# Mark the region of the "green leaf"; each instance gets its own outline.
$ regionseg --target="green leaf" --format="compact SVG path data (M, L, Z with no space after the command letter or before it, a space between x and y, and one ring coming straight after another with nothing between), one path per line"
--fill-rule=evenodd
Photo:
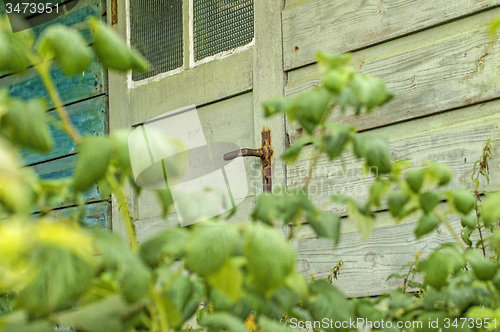
M116 272L117 278L121 285L123 295L127 301L134 302L142 298L148 294L150 286L151 276L151 272L145 263L141 260L140 256L132 252L129 246L119 237L114 234L99 232L93 233L98 252L101 256L101 269Z
M30 43L33 39L31 28L30 30L13 33L9 21L9 17L6 15L0 18L0 71L5 72L22 72L27 69L30 64L29 58L28 58Z
M478 226L476 217L472 215L462 215L461 218L461 223L462 227L466 227L470 229L476 229Z
M292 332L297 331L285 325L270 319L264 316L260 316L258 321L259 331L262 332Z
M383 105L386 102L390 100L393 96L387 89L384 82L377 78L367 75L357 74L359 75L354 75L350 82L350 86L355 97L365 108L367 112L369 112L376 107Z
M387 196L387 202L389 210L389 211L393 217L398 217L402 214L404 206L405 206L408 201L408 197L401 192L397 191L399 192L391 191Z
M86 42L81 35L76 29L70 28L60 24L54 24L45 29L40 37L38 45L38 53L44 57L50 57L54 56L65 75L74 75L82 72L87 69L91 61L93 54Z
M56 315L56 319L60 324L73 326L79 330L97 332L123 331L127 330L124 324L124 318L142 308L132 305L127 304L120 295L115 295L97 302L93 302L87 305L78 307L76 311L67 311L60 314Z
M418 193L420 190L422 186L425 173L423 170L419 170L411 169L407 171L406 176L406 181L413 192Z
M464 189L454 189L450 193L451 202L456 209L456 210L465 215L474 209L476 202L474 195L468 190Z
M462 269L465 265L465 261L459 248L453 245L444 245L430 254L428 258L418 263L417 270L421 272L425 271L424 282L438 290L440 289L448 283L448 276L458 270Z
M490 226L494 224L494 222L500 219L500 192L487 195L480 206L481 216L483 221L486 226Z
M295 259L295 254L293 250L279 233L275 230L267 226L260 224L252 226L248 231L245 237L244 247L243 251L245 256L248 260L248 271L252 281L256 288L265 294L272 290L283 286L285 278L292 272Z
M291 98L283 96L277 96L275 97L264 102L263 101L264 115L266 118L269 117L282 113L288 113L288 111L292 106L294 102L295 101Z
M433 163L428 163L428 167L431 172L436 178L438 182L439 186L443 186L449 183L452 177L452 173L449 167L443 164Z
M498 16L492 20L489 24L488 28L488 32L490 39L492 42L495 41L495 38L497 31L500 27L500 16Z
M180 257L183 253L185 244L189 237L189 232L183 228L170 228L163 231L156 236L148 240L141 245L140 252L141 257L146 261L149 266L153 267L157 267L165 256L171 262Z
M425 213L429 213L433 211L436 206L438 205L441 200L441 196L437 193L432 191L428 191L423 193L419 195L419 199L420 205L422 209Z
M258 220L273 226L276 219L282 220L285 225L297 218L303 210L307 211L313 209L311 202L308 200L307 193L300 189L296 190L288 189L273 188L273 193L262 193L257 198L257 203L256 207L252 213L253 220Z
M20 299L26 309L33 315L44 315L57 310L68 308L74 305L74 301L87 290L90 285L94 271L93 266L83 258L65 249L53 246L49 246L42 243L36 250L33 258L33 262L36 273L31 278L27 285L22 291L20 295Z
M431 213L425 213L419 220L417 226L415 229L415 234L417 239L431 232L437 228L440 224L440 221L438 217Z
M199 275L204 277L213 273L223 266L234 250L238 236L235 228L229 225L220 223L221 224L206 222L197 225L186 245L186 252L187 256L185 261L188 268Z
M381 207L381 201L383 196L390 188L390 182L381 180L377 180L371 185L370 190L370 199L371 203L377 207Z
M462 229L461 232L461 237L465 244L470 247L473 243L470 239L470 237L472 234L474 230L474 229L466 227L467 228Z
M465 256L468 262L472 268L476 277L480 280L490 280L494 277L497 272L497 264L489 260L483 256L480 252L475 249L470 249L466 251Z
M162 217L166 217L170 212L170 210L173 204L174 204L171 192L169 187L165 188L167 189L158 189L154 190L156 196L159 204L161 205L162 211Z
M315 129L321 122L326 120L326 114L328 111L328 106L330 99L330 95L327 91L320 89L315 89L301 93L297 98L297 103L295 107L295 116L298 121L307 132L311 134L313 133Z
M325 87L333 93L339 93L343 90L345 86L347 86L355 72L351 67L342 67L330 69L326 75L322 78L322 82Z
M340 291L326 280L320 279L310 284L310 290L311 296L307 299L305 306L315 320L321 320L326 317L335 321L349 321L353 316L353 311L350 303Z
M231 260L227 260L223 266L213 273L207 276L206 281L207 279L208 284L217 289L223 294L229 298L235 301L239 300L240 296L243 279L243 275L239 268L234 265Z
M15 99L8 99L7 112L2 119L1 126L5 131L11 140L21 145L41 152L47 152L51 150L53 145L53 141L48 124L48 118L45 111L46 107L45 103L41 100L33 100L25 102Z
M88 22L94 34L94 41L92 46L96 54L102 62L103 65L107 68L119 71L127 71L131 69L135 70L144 71L149 70L149 64L138 52L129 48L124 40L123 40L110 28L107 25L96 18L90 18Z
M291 145L282 153L281 158L283 160L288 164L292 164L296 161L299 156L301 151L304 146L313 142L315 138L309 135L305 135L301 137Z
M332 160L340 156L345 149L346 145L349 141L350 137L349 133L345 131L340 131L334 134L324 136L323 140L324 146L328 155L329 159Z
M131 163L129 151L128 139L131 131L127 129L119 129L110 134L112 154L112 158L115 162L119 169L123 171L128 174L132 173L131 172Z
M366 147L366 151L365 156L367 165L372 173L376 175L390 173L392 164L388 143L384 138L377 136L371 136L365 141Z
M328 68L333 68L341 66L344 66L349 64L352 58L352 54L348 53L341 53L343 54L324 52L317 52L316 54L316 58L319 64L319 65L324 66Z
M111 152L111 144L109 138L100 136L97 137L93 136L85 136L79 144L79 152L77 158L74 176L74 190L82 192L86 190L105 175L110 160Z
M202 326L207 328L207 332L218 332L222 331L241 332L248 332L244 325L243 321L236 317L228 313L224 312L216 312L205 316L201 322L200 322Z
M336 246L338 245L340 238L340 230L341 222L339 216L335 214L326 213L321 211L317 211L315 212L309 212L307 215L307 219L310 225L318 236L328 238L333 240Z

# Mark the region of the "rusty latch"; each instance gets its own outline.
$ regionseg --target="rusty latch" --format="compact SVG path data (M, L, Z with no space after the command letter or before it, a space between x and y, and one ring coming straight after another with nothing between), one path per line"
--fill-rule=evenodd
M264 129L262 132L262 144L260 149L253 149L245 148L227 153L223 155L223 159L227 161L234 159L238 157L245 157L250 156L259 157L262 161L263 165L262 169L263 187L263 191L271 191L272 189L271 163L273 152L271 145L271 135L270 130Z

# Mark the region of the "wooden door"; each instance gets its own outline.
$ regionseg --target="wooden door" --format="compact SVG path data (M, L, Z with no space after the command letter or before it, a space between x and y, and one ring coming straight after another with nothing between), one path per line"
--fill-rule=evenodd
M154 76L136 80L132 75L109 73L110 109L110 131L138 126L149 120L170 111L190 105L196 106L207 143L214 142L232 142L243 148L258 148L261 144L261 131L265 126L271 130L273 148L276 156L281 153L284 143L284 119L263 120L261 103L268 98L283 93L284 77L282 66L281 15L282 0L260 1L210 1L214 4L230 7L237 3L250 3L253 7L253 39L245 44L202 59L196 54L195 41L196 0L179 0L175 15L171 12L172 25L182 24L182 29L171 28L172 33L181 34L181 59L177 58L166 73L157 70ZM139 239L142 240L156 233L162 228L178 225L178 217L175 212L164 218L160 217L161 211L153 192L147 190L138 197L134 197L132 193L128 195ZM133 11L141 1L135 0L109 0L108 7L112 27L127 40L149 38L148 31L143 32L142 37L134 37L134 26L140 25ZM256 181L261 175L258 167L251 167L260 160L245 158L249 188L248 197L238 207L236 218L246 218L254 203L254 196L263 189ZM283 166L275 157L272 174L274 183L283 183ZM113 214L113 228L120 232L119 213L114 203ZM156 31L156 37L170 36ZM147 4L152 2L142 1Z

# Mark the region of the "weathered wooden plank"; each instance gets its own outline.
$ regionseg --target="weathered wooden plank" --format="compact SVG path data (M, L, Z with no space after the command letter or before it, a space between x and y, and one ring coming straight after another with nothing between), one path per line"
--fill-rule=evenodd
M67 111L71 121L77 130L82 134L104 135L107 131L107 96L102 96L67 106ZM39 153L25 148L21 150L21 155L26 165L37 163L65 156L76 152L76 146L72 139L65 133L58 129L51 127L51 132L54 142L54 148L48 153ZM58 119L58 117L55 111L50 111L49 114Z
M387 0L343 0L333 2L329 0L287 0L283 15L283 33L284 67L288 70L315 62L315 53L319 50L342 52L352 51L392 39L476 13L480 11L500 5L500 0L460 0L452 1L414 0L410 1L404 0L399 1Z
M106 91L106 83L104 77L104 72L99 61L94 59L87 70L81 74L69 77L65 76L59 68L55 67L51 72L51 76L64 104L76 102L88 98L104 94ZM41 80L34 70L30 69L25 75L12 75L0 79L0 88L8 88L11 95L17 97L24 99L43 98L48 101L48 109L53 108L53 103L49 99L47 92Z
M253 93L248 93L198 108L198 113L205 137L207 142L229 142L234 143L243 148L247 147L252 148L254 144L253 131L253 123L254 119L253 106ZM136 218L140 220L154 218L161 214L161 206L157 203L155 195L153 191L145 190L138 198L136 202ZM257 158L246 158L244 160L247 170L247 177L249 188L249 195L255 194L255 182L261 187L262 182L260 173L261 161Z
M74 28L79 30L84 39L91 43L91 34L90 29L86 21L88 17L101 17L105 3L103 0L80 0L76 6L69 12L51 21L44 23L39 23L44 21L43 15L34 17L29 20L29 24L34 27L32 30L36 38L48 27L55 24L60 24ZM0 78L8 75L9 73L0 71ZM3 5L3 1L0 1L0 13L2 12L1 5Z
M87 203L85 214L83 220L86 225L91 228L110 229L110 202L106 201L88 204ZM70 216L72 212L77 210L77 207L70 207L62 209L56 211L66 216Z
M403 160L408 159L414 166L419 167L426 161L437 162L447 164L452 170L454 177L448 187L463 187L472 189L473 185L470 179L475 160L479 159L483 143L490 137L493 141L491 165L498 165L500 161L500 101L496 101L415 120L369 131L365 134L385 136L389 141L393 159ZM336 193L346 194L360 200L367 200L372 177L364 177L362 165L350 154L344 158L344 167L340 161L329 162L326 158L321 158L309 186L309 193L312 200L317 204L326 206L328 211L334 211L345 215L345 208L330 204L330 196ZM287 181L289 186L296 186L304 184L311 161L310 148L306 150L295 165L288 166ZM487 189L500 188L500 169L491 166L490 184ZM484 185L479 189L486 190Z
M65 14L51 21L45 23L43 14L36 16L29 19L28 22L33 28L34 36L39 36L44 29L51 25L60 24L77 29L78 29L85 39L90 42L91 38L91 34L90 29L86 22L89 17L96 17L100 18L105 8L105 1L101 0L79 0L77 5Z
M343 261L338 279L332 282L348 297L374 296L396 289L402 284L401 280L393 279L386 281L387 277L393 273L401 273L401 267L412 260L417 251L426 256L434 249L445 243L454 242L453 237L444 226L440 226L436 232L417 240L413 234L419 215L410 216L407 221L396 226L388 212L377 213L377 227L369 237L363 241L359 232L351 232L342 234L339 245L335 248L331 240L318 238L309 226L304 226L290 243L297 253L297 270L308 278L312 273L317 278L326 278L339 259ZM455 217L448 218L456 231L459 235L461 227L459 218ZM343 219L343 223L352 224L349 220Z
M39 164L32 166L35 171L39 174L42 179L56 179L60 178L69 177L73 175L76 160L76 156L74 155L62 158ZM86 202L98 201L102 200L99 194L98 187L97 185L93 185L84 195ZM74 204L73 200L64 203L65 206Z
M371 114L356 117L350 112L342 116L339 111L334 111L331 120L344 123L354 124L359 130L372 128L473 104L499 97L500 82L497 74L500 63L500 42L490 43L486 30L487 23L500 14L500 9L495 9L442 26L354 53L354 65L359 67L361 71L382 78L395 95L394 100ZM294 95L319 83L320 75L315 65L289 72L289 81L285 91L286 95ZM296 129L288 125L290 136L297 135Z
M253 50L251 49L222 59L213 61L185 70L181 73L163 78L158 81L149 83L129 90L130 110L134 110L130 114L132 121L132 125L140 124L154 117L175 109L193 104L200 105L210 103L252 90L252 72ZM234 110L236 115L238 110Z

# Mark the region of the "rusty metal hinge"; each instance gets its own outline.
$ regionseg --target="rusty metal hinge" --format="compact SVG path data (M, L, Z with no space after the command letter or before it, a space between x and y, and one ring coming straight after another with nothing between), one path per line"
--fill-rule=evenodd
M111 0L111 25L114 25L118 24L118 7L117 0Z
M271 134L270 130L264 128L261 134L262 136L262 144L260 149L253 149L245 148L224 154L223 159L227 161L234 159L241 156L242 157L250 156L259 157L262 161L262 168L263 190L266 191L272 191L272 175L271 171L273 151L271 145Z

